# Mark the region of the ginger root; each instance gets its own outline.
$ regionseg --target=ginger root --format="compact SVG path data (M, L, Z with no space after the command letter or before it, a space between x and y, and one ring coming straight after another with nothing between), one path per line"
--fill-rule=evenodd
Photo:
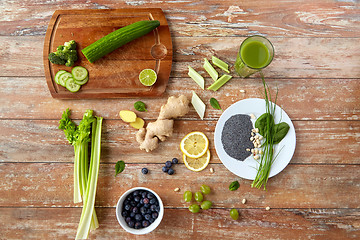
M166 104L161 107L160 112L158 118L155 122L149 123L146 128L140 128L136 135L136 140L140 145L140 149L148 152L153 150L157 148L159 140L161 141L165 141L167 137L171 136L173 132L173 127L174 121L171 119L177 118L183 116L187 114L189 110L189 101L186 96L182 95L178 97L170 96Z

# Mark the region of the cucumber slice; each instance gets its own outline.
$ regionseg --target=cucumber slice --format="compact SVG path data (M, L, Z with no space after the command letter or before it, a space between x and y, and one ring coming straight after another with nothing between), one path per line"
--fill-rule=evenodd
M71 92L77 92L80 88L81 86L80 85L75 83L74 79L71 77L69 77L66 82L66 86L67 90L69 90Z
M77 80L74 78L75 83L79 85L83 85L88 82L89 79L88 76L83 80Z
M72 74L74 79L79 81L83 80L88 76L88 72L86 68L79 66L77 66L72 69Z
M68 78L72 78L72 74L68 72L64 72L66 73L62 73L59 77L59 80L58 81L61 86L66 87L66 83L68 79Z
M60 75L66 72L65 70L60 70L55 74L55 78L54 79L57 84L62 85L59 83L59 79Z

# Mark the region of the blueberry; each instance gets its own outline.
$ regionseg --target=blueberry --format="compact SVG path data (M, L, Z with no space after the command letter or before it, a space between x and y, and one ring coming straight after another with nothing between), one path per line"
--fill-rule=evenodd
M149 220L151 217L151 215L149 214L147 214L143 217L147 220Z
M125 210L129 211L131 207L128 203L127 205L125 205L124 209L125 207Z
M154 218L150 218L149 221L151 223L152 223L156 220Z
M146 168L142 168L141 172L144 174L147 174L148 173L148 169Z
M132 212L137 213L139 212L139 209L136 207L135 206L132 210Z
M142 194L142 198L145 198L147 194L147 192L143 191L145 192L142 192L141 196Z
M121 215L124 217L127 217L128 216L128 212L127 211L123 211Z
M125 223L129 223L131 220L131 218L130 217L126 217L125 221L127 222Z
M137 213L131 212L130 215L131 218L134 218L136 214Z
M150 208L151 211L154 212L156 211L156 205L151 205Z
M156 203L156 199L154 198L150 199L150 202L149 203L153 205L154 204Z
M143 201L144 204L148 204L149 203L149 199L148 198L144 198Z
M135 225L134 221L130 221L128 224L128 225L130 228L134 228L134 224Z
M140 215L142 214L136 214L135 217L135 218L136 221L140 221L144 218Z
M136 222L134 227L136 228L134 229L140 229L142 226L140 222Z
M153 194L149 192L147 195L147 198L151 199L155 197L154 194Z
M149 221L145 220L143 221L142 222L142 227L146 228L147 227L150 225Z
M149 203L145 204L144 205L144 206L147 210L150 206L150 204Z
M134 197L139 195L140 192L137 190L133 192L133 195Z
M164 166L163 168L162 166L162 171L164 172L168 172L169 168L168 168Z
M158 217L158 213L157 212L153 212L151 216L152 216L152 218L156 219Z
M141 198L139 196L135 196L137 197L134 197L134 201L137 202L139 202Z
M169 175L172 175L176 172L172 169L169 169L168 172Z
M139 202L142 206L144 203L142 197Z
M146 208L145 207L141 207L140 210L140 212L143 216L146 212Z
M165 166L165 167L170 168L171 168L172 164L171 161L166 161Z
M130 204L130 205L134 207L138 204L134 201L131 201Z
M148 209L146 213L149 214L153 213L152 212L151 209Z
M156 206L156 212L160 212L160 206Z
M172 160L172 164L177 164L178 163L178 159L177 158L173 158Z

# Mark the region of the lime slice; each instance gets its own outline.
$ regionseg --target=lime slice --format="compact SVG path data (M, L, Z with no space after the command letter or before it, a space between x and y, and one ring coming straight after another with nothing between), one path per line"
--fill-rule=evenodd
M140 82L145 86L151 86L155 83L157 79L157 75L155 71L151 69L145 69L140 72L139 77Z

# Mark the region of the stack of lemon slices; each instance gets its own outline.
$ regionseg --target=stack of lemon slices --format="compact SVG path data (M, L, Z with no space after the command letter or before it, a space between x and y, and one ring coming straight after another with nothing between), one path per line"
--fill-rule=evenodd
M180 145L180 149L183 154L183 160L186 167L191 170L196 172L201 171L206 168L210 160L209 141L205 134L201 132L196 131L188 134L181 140Z

